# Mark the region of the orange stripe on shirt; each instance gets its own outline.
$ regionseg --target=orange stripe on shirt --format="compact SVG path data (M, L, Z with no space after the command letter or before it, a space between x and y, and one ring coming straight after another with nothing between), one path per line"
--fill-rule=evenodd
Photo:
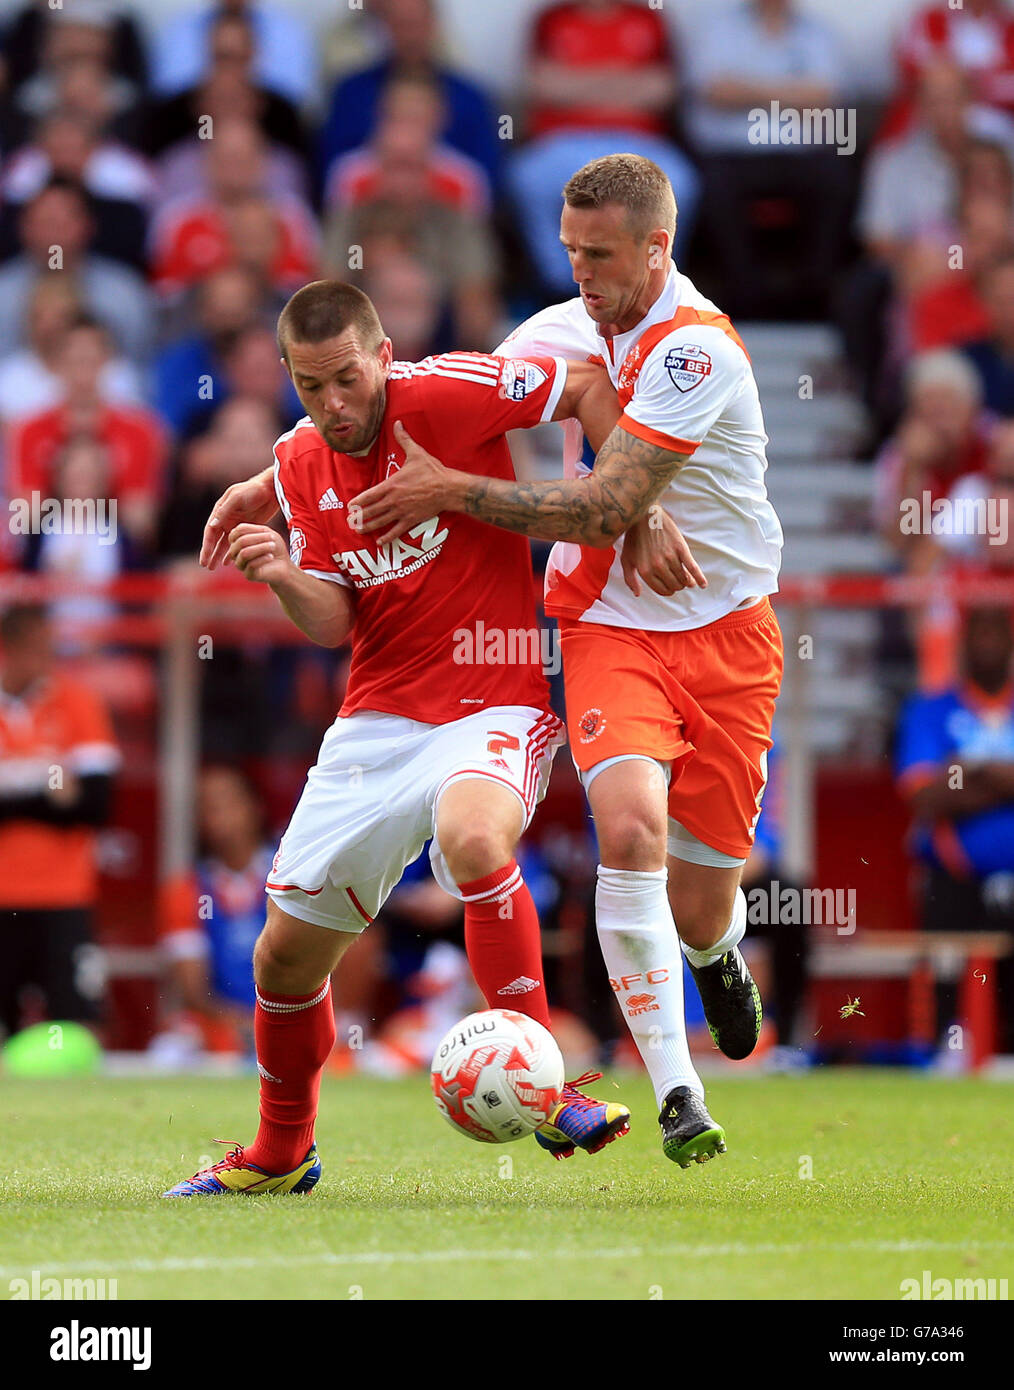
M646 442L667 450L691 456L700 445L700 441L691 441L658 431L634 419L624 412L617 423L621 428Z

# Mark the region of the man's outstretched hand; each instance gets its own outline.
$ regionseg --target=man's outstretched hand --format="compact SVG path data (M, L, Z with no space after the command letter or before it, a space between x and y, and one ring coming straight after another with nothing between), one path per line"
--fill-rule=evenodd
M621 563L625 582L635 595L640 595L642 579L654 593L669 597L686 588L707 588L707 580L691 553L688 544L676 524L660 505L656 504L624 535L621 554Z
M455 474L412 439L400 421L396 421L393 430L396 440L405 452L405 461L402 467L383 482L359 494L350 501L348 510L349 524L363 533L382 532L377 538L380 545L390 542L418 523L426 521L449 504L449 485Z
M268 469L254 478L230 486L216 503L204 530L199 563L210 571L222 564L232 563L230 552L230 534L239 525L247 523L261 527L270 522L278 510L278 501L274 490L272 469Z

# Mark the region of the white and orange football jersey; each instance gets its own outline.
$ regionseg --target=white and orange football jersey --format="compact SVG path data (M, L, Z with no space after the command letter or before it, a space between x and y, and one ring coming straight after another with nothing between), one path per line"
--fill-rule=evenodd
M622 537L611 550L560 542L554 546L546 574L546 612L612 626L669 631L692 629L718 620L748 598L776 593L782 543L782 529L765 490L766 437L756 384L746 349L727 317L673 266L660 298L634 329L610 339L603 336L578 297L536 313L509 336L495 354L510 357L558 355L602 361L619 393L622 427L640 438L689 456L658 500L680 528L709 583L706 589L686 589L666 598L645 587L637 598L625 583L620 560ZM566 422L565 472L588 472L580 460L581 433L575 422Z

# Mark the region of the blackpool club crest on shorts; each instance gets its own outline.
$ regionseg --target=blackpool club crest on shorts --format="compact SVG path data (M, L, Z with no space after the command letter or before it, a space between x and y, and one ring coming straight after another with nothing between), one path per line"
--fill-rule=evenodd
M670 350L665 359L665 366L672 381L680 392L685 393L700 385L712 372L712 359L698 344L686 344Z
M584 713L578 721L579 735L581 744L587 744L595 740L604 730L607 722L601 710L597 708L591 708Z

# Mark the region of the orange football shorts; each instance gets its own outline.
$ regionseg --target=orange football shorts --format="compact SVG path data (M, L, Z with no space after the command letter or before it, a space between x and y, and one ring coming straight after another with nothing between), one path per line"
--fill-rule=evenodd
M638 754L671 764L668 814L706 845L736 858L748 857L764 788L773 714L784 668L781 632L767 596L747 609L738 609L702 628L680 631L644 631L560 618L567 717L572 756L581 773L610 757Z

